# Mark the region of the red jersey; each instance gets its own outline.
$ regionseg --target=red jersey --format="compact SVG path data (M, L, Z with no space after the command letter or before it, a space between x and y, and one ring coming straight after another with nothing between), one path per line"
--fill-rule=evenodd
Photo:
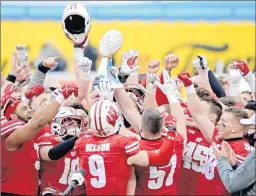
M135 169L136 169L137 183L135 195L177 195L177 182L179 174L182 157L183 150L184 146L184 140L181 135L177 133L175 141L174 156L173 154L168 165L161 167L149 166L151 167L142 167L136 166ZM140 144L141 150L145 150L158 151L161 147L165 140L164 135L160 139L154 140L148 140L144 139L140 140Z
M59 191L64 192L68 186L70 181L70 179L73 174L74 173L79 171L79 159L77 155L76 151L72 150L62 158L55 161L45 161L41 160L40 163L40 193L44 192L47 188L52 188ZM45 146L55 146L63 141L62 140L61 138L54 135L46 132L46 133L39 138L38 138L37 142L39 147L39 149ZM80 195L85 194L85 190L83 186L77 186L74 190L74 194L76 195Z
M228 193L225 187L222 182L217 169L217 161L215 156L213 153L213 149L211 145L210 150L210 152L206 159L205 170L204 168L203 175L201 175L200 184L202 185L199 190L199 194L204 195L227 195ZM252 149L252 148L248 143L246 140L241 137L242 138L237 138L226 140L235 152L237 159L237 163L240 164L242 163L247 155ZM220 147L222 141L218 139L217 134L218 134L218 130L219 129L215 128L212 139L213 144L218 145L216 146Z
M127 186L131 173L131 167L127 163L127 159L131 156L138 153L140 150L139 145L140 147L139 141L134 137L124 136L117 134L115 134L108 137L103 137L101 138L94 135L86 135L76 141L75 148L78 155L80 159L80 167L86 170L85 182L88 195L127 195Z
M20 120L12 120L1 124L1 192L12 193L10 194L29 195L37 195L39 179L38 178L38 172L35 164L38 158L37 156L36 147L32 140L26 142L18 149L14 151L7 151L5 147L5 142L6 138L18 128L26 124Z
M180 173L180 176L178 180L178 194L181 195L198 195L198 191L200 184L199 179L200 181L201 172L202 174L205 164L205 160L208 155L210 148L209 150L210 145L209 143L198 129L188 126L187 127L187 143L184 148L183 155L183 161Z

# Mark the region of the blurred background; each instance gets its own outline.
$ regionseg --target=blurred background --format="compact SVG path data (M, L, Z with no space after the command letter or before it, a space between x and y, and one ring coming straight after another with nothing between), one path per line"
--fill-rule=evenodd
M166 54L171 53L179 54L180 60L180 66L175 70L174 75L185 70L192 73L194 69L192 65L192 60L199 54L207 56L211 68L218 75L226 72L229 65L236 59L246 60L249 64L251 70L255 71L255 1L147 1L83 1L82 3L86 6L92 19L92 25L89 42L90 44L85 51L85 55L93 61L93 69L96 70L100 62L101 58L98 49L100 39L106 31L113 29L117 29L123 34L124 42L122 48L114 57L115 64L119 66L121 62L121 55L123 51L130 49L136 49L140 52L139 63L141 67L139 72L142 73L146 72L147 63L151 60L155 59L159 59L163 65L163 59ZM17 44L26 44L29 48L29 59L32 68L35 68L40 61L50 56L60 56L61 60L58 67L53 71L61 71L60 77L64 77L70 79L74 79L73 68L73 54L72 45L64 35L61 24L62 15L64 8L69 2L65 1L53 2L55 1L17 1L13 2L9 1L1 1L1 64L2 72L6 75L10 70L10 66L11 56Z

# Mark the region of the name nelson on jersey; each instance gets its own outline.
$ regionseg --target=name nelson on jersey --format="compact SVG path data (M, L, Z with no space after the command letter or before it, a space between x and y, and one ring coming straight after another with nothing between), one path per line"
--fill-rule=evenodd
M97 145L93 144L86 144L85 149L86 152L93 152L106 151L110 151L110 143L104 143L106 144L101 144Z

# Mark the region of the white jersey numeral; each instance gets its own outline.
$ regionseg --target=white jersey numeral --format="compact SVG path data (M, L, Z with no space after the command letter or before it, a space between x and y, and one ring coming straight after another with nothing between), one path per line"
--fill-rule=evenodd
M168 165L163 167L155 167L151 166L149 167L150 173L148 184L148 188L151 189L158 189L162 187L164 182L164 180L166 173L165 171L161 170L162 169L165 167L167 167L171 166L171 169L166 180L165 185L165 186L169 186L173 184L173 175L174 175L177 162L177 156L175 155L173 155Z
M34 143L34 145L33 145L37 155L38 160L35 162L35 169L39 171L40 169L40 163L39 159L40 161L39 154L39 148L38 144Z
M65 158L64 161L65 164L63 173L60 179L59 178L59 183L62 184L66 185L70 183L70 179L74 173L79 171L79 158L77 158L73 160L72 160L69 158Z
M89 167L90 173L93 177L94 176L90 181L92 186L95 188L101 188L105 186L106 184L106 178L105 169L104 160L102 156L98 155L91 155L89 158Z
M189 169L193 168L192 169L197 172L203 172L205 164L205 160L207 157L209 153L209 147L206 147L199 144L197 144L193 142L188 142L184 149L183 156L183 160L184 162L183 167Z

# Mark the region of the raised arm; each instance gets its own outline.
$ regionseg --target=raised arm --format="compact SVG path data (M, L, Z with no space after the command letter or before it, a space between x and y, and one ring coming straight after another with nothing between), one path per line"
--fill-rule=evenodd
M76 102L81 102L85 99L88 94L88 91L91 78L90 79L90 74L92 63L92 61L83 55L83 49L79 47L74 47L74 67L75 73L78 83L79 91L77 99L76 97Z
M238 60L233 63L237 68L238 68L240 72L243 76L244 78L247 82L253 93L255 94L255 75L250 71L247 63L243 61L239 60Z
M205 138L210 142L211 142L214 129L214 127L207 115L206 115L203 107L199 98L196 93L194 86L191 81L189 73L183 73L178 75L178 78L183 82L185 87L186 87L187 96L187 100L188 108L193 118L194 119Z
M32 119L25 125L22 127L17 129L11 134L7 137L5 145L7 150L12 151L16 150L18 148L22 145L27 141L31 140L40 130L54 118L57 113L60 106L64 101L66 99L73 93L74 93L76 97L78 93L78 90L76 86L70 85L65 85L62 89L61 93L48 105L44 107L33 115Z
M167 132L167 136L165 141L162 145L158 152L147 151L143 150L138 153L135 155L129 157L127 161L128 164L131 165L137 165L142 167L155 166L164 166L168 164L174 152L174 148L175 142L176 132L172 131L168 131L170 132Z
M166 96L168 100L170 107L172 115L176 117L177 121L176 124L176 128L178 132L182 135L184 140L188 139L187 138L187 132L185 115L183 110L178 99L179 95L178 88L175 80L171 79L166 69L163 70L164 84L162 85L161 83L157 81L155 82L157 85Z
M134 130L138 133L139 133L139 125L141 121L141 116L137 110L133 102L129 97L124 88L115 89L114 93L115 97L115 98L122 112L126 119L130 124Z

